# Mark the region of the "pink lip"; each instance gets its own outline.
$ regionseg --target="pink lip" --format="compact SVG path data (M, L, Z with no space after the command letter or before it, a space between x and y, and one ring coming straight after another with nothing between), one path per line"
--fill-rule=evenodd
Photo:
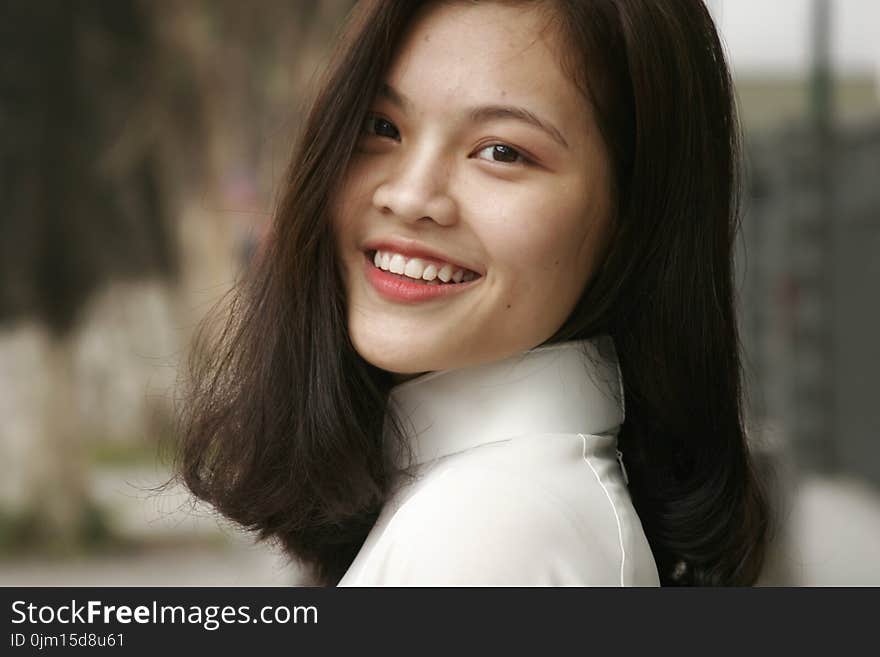
M465 291L481 280L481 277L465 283L429 285L410 281L376 267L371 258L371 253L366 253L364 260L364 271L367 279L376 291L383 297L391 301L407 303L418 303L446 297Z

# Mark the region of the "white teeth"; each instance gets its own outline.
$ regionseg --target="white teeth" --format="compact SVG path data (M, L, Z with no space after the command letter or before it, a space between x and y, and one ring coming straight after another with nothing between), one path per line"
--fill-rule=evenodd
M411 278L425 281L429 284L468 282L478 277L475 273L464 269L457 269L453 265L446 263L439 267L435 263L426 262L419 258L407 258L401 254L390 252L385 252L377 250L374 254L373 263L378 268Z
M406 259L402 255L398 254L394 254L390 260L389 270L393 273L400 274L404 273L406 263Z
M418 258L412 258L405 264L404 274L408 277L421 280L425 266L424 262Z

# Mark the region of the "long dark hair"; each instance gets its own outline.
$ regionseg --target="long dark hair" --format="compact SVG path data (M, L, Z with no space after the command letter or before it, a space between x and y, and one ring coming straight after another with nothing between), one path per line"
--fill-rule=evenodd
M713 22L701 0L545 0L567 46L559 54L593 108L612 162L614 235L607 256L570 318L548 342L613 335L625 383L626 418L619 437L629 474L631 495L651 546L663 584L746 585L754 583L762 566L768 534L768 505L752 465L742 417L741 374L733 285L733 242L738 226L739 136L730 76ZM224 327L216 334L207 322L193 349L189 395L181 417L180 475L193 493L263 539L276 540L324 586L337 583L357 553L386 500L395 471L382 432L391 377L358 356L347 334L345 291L328 212L361 130L362 120L405 31L426 1L374 0L359 3L352 13L306 123L266 247L223 311ZM395 438L406 446L396 418L391 417Z

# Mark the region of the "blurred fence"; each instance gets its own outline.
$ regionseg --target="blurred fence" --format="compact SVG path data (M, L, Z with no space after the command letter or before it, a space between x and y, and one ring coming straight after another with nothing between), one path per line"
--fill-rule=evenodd
M753 413L757 423L781 434L802 467L819 472L850 472L880 485L880 399L873 378L880 360L880 260L877 255L880 242L880 119L836 126L830 140L823 144L809 124L790 124L771 132L753 135L748 144L750 178L747 211L743 225L743 248L739 258L742 283L742 325L754 390Z

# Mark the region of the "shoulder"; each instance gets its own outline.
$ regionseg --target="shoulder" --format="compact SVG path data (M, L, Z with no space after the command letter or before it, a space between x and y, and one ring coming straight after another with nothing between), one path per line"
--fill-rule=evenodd
M475 449L437 464L418 482L390 521L370 556L371 583L390 585L619 585L622 578L617 526L613 525L608 502L598 489L594 473L571 455L552 454L555 447L568 452L577 444L561 438L555 444L544 444L539 456L528 442L507 441Z

